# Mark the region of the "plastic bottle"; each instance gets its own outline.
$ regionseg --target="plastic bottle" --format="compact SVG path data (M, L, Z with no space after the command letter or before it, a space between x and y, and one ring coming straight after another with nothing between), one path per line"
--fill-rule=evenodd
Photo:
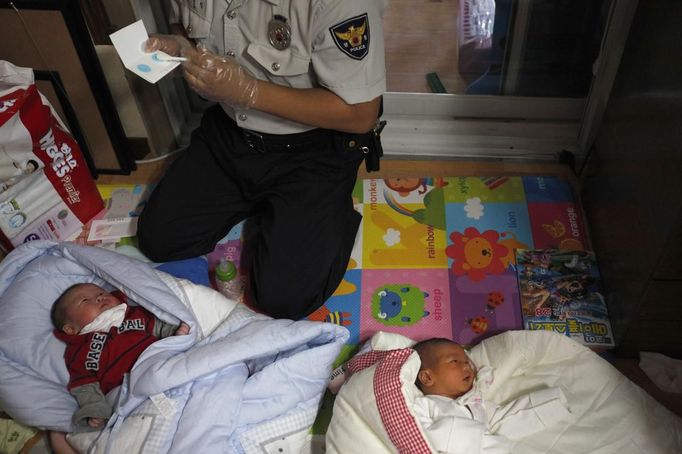
M242 280L234 263L234 262L222 257L216 267L215 274L217 290L226 297L236 300L241 296L243 289Z

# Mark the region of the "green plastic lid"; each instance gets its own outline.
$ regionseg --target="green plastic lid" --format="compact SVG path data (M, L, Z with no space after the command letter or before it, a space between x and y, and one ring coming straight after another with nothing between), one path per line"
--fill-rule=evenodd
M223 281L229 281L233 279L237 276L237 269L234 263L232 261L222 258L216 267L215 274L216 272L216 279Z

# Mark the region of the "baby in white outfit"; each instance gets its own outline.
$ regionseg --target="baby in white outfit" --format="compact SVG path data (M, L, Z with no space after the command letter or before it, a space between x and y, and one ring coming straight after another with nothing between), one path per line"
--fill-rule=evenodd
M570 414L563 391L557 387L534 391L502 406L483 401L480 390L481 386L490 385L493 379L493 370L489 367L484 367L477 371L464 349L449 339L433 338L416 344L413 348L419 355L422 363L415 383L424 395L416 397L414 411L432 447L439 453L506 453L513 452L514 441L568 419Z

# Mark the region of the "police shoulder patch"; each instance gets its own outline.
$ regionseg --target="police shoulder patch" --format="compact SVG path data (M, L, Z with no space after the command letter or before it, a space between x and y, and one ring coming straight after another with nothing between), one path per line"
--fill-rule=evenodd
M351 58L358 60L362 60L368 53L370 42L370 30L367 12L363 14L346 20L333 26L329 29L333 39L339 49Z

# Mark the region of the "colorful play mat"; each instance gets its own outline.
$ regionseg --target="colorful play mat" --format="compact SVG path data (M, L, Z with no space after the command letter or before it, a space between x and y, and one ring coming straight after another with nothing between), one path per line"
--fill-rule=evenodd
M463 344L473 344L500 331L523 328L513 250L556 248L564 250L581 249L588 245L582 215L569 182L557 177L457 177L368 179L358 181L354 193L355 208L364 215L345 278L331 298L308 319L341 324L352 332L348 347L357 345L379 330L399 333L415 339L437 336L451 338ZM241 249L241 229L237 225L208 258L212 268L222 255L238 262Z

